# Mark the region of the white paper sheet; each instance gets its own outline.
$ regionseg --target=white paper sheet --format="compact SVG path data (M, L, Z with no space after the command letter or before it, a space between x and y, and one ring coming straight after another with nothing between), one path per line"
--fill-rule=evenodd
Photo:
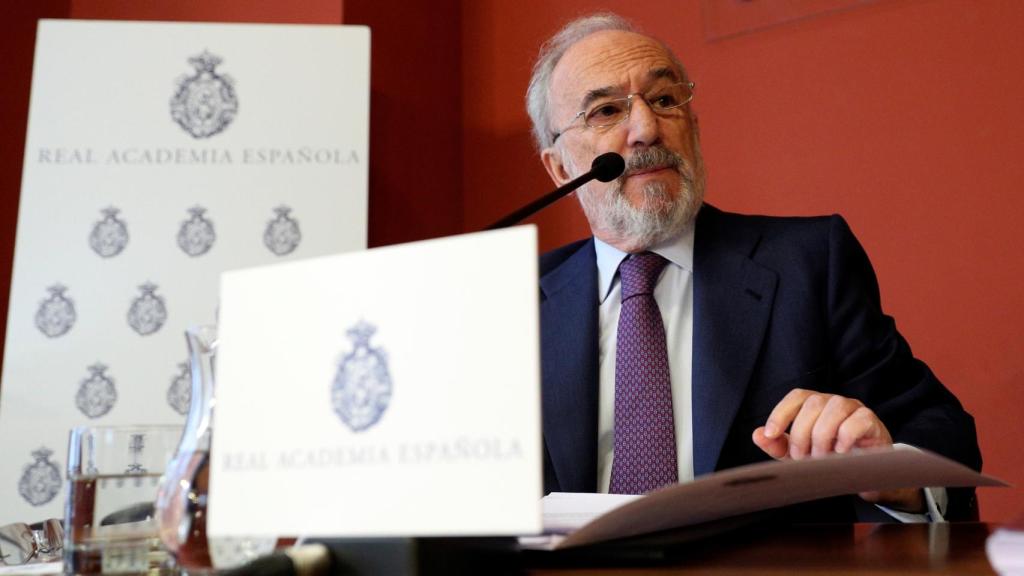
M591 521L615 509L642 497L637 495L608 494L594 493L571 493L555 492L544 497L542 501L544 532L551 534L567 534L584 526Z

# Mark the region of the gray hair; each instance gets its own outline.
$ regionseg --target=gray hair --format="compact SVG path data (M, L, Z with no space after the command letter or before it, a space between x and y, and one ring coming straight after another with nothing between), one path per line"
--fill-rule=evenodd
M553 70L567 50L577 42L594 33L604 31L621 31L642 33L635 25L617 14L604 12L579 18L568 23L542 45L536 62L534 66L526 96L527 111L531 119L533 135L539 150L543 150L553 145L548 106L548 94ZM685 70L674 54L666 46L666 51L684 79L687 79Z

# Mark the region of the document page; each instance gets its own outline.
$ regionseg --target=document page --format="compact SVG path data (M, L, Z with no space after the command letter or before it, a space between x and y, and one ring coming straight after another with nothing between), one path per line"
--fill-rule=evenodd
M545 532L566 535L545 542L523 542L524 547L566 548L695 525L716 520L823 498L869 491L911 487L1006 486L1005 482L979 473L939 455L911 448L869 450L809 459L765 462L731 469L701 477L692 482L673 485L642 496L552 493L543 499Z
M545 534L567 534L582 527L591 521L623 505L642 497L637 495L606 494L594 493L572 493L554 492L542 498L543 522Z

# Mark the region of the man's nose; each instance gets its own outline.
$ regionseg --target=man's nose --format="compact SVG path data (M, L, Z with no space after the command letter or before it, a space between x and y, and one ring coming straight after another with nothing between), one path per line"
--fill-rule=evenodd
M657 116L641 95L636 95L631 99L629 117L626 122L628 130L628 146L649 146L654 144L660 139L660 130Z

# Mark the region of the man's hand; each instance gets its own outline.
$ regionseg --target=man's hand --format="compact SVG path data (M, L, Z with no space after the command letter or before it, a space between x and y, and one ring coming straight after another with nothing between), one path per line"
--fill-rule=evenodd
M754 443L775 459L815 457L833 453L845 453L855 448L887 447L893 444L890 433L874 412L857 400L840 396L795 388L774 408L765 425L754 430L752 437ZM923 493L918 489L901 489L882 492L869 492L859 494L866 501L910 512L925 512Z

